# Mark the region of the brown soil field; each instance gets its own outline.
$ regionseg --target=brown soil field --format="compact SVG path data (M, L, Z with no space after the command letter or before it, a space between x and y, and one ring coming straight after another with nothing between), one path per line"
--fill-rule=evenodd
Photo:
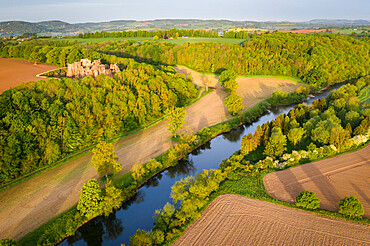
M42 79L43 81L48 79L38 78L34 76L36 75L56 68L58 67L44 64L36 64L21 59L1 58L0 56L0 94L9 88L14 87L23 82L33 81Z
M299 210L271 203L237 195L226 194L218 197L207 207L200 218L190 225L185 232L173 245L285 245L370 245L370 239L369 226L350 222L343 220L330 218L318 215L314 213Z
M208 82L208 86L211 87L221 88L221 86L219 82L218 81L218 76L216 75L207 75L200 73L199 73L184 66L179 66L174 66L175 70L179 73L182 73L188 76L190 74L193 80L193 83L199 86L205 87L204 82Z
M90 153L76 159L4 191L0 193L0 238L11 238L18 239L45 223L58 214L66 210L78 202L81 187L87 180L98 177L91 160L92 154ZM162 122L154 126L115 142L115 151L123 168L119 175L130 171L136 163L142 164L166 151L174 145L166 126L166 122ZM231 118L223 104L226 94L222 89L217 89L187 108L187 119L191 130L198 131L204 127L219 123ZM243 96L247 110L264 99L270 97L273 91L278 88L288 91L293 91L301 85L291 81L279 79L273 79L237 78L240 84L237 94Z
M320 208L332 211L339 211L338 202L346 196L353 195L357 197L363 205L365 212L364 217L370 218L370 145L367 146L357 151L318 161L306 164L265 175L263 182L269 195L279 200L294 203L296 196L302 191L306 189L316 193L317 197L321 200Z

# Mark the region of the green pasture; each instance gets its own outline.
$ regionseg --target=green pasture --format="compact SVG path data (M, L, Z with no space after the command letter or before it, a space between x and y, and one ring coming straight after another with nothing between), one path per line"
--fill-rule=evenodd
M355 28L349 28L333 30L332 32L335 34L340 33L340 34L344 34L348 35L354 33L359 34L363 32L363 31L368 32L370 32L370 27L359 27Z

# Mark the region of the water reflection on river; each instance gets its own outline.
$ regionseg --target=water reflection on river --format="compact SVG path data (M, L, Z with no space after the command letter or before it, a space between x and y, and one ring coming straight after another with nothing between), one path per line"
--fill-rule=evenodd
M177 181L190 175L193 175L205 169L213 169L218 168L219 163L230 156L236 151L240 149L240 145L241 139L244 135L255 131L257 126L273 119L277 116L284 113L288 113L293 106L276 108L270 111L251 124L241 126L227 133L221 135L208 142L191 153L186 160L181 160L176 167L171 167L150 179L137 193L131 200L127 202L117 211L108 217L99 217L89 222L78 230L75 235L68 238L61 243L61 245L114 245L129 244L129 237L133 235L138 228L149 230L152 228L154 220L153 217L155 210L160 209L167 203L171 201L170 196L171 186ZM308 105L315 99L327 96L329 92L325 92L314 98L307 100Z

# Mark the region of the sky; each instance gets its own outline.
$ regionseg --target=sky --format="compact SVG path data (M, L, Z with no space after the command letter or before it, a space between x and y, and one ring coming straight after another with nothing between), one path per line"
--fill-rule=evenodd
M71 23L94 22L98 22L116 20L138 20L169 19L219 19L253 21L306 21L314 19L361 19L370 20L370 0L181 0L69 0L0 0L0 21L20 20L34 22L48 20L59 20Z

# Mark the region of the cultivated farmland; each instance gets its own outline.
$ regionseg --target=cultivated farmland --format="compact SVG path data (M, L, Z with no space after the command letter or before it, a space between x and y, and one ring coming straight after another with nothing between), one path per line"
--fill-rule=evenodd
M363 205L365 212L364 217L370 218L370 199L369 201L370 187L369 183L370 177L370 144L362 149L355 152L344 154L331 158L299 166L281 171L268 174L264 178L264 184L269 195L279 200L293 203L297 195L305 189L309 190L316 193L321 202L320 208L333 211L338 211L338 202L346 196L353 195L357 197Z
M274 204L237 195L232 195L228 194L219 196L209 205L200 218L191 225L185 232L173 245L255 245L258 241L258 245L369 245L370 241L369 226L320 216L316 214Z
M42 78L36 78L35 75L50 70L57 68L56 66L49 65L43 64L39 64L35 65L34 63L19 59L0 58L0 93L10 88L16 86L22 82L28 82L28 81L41 79Z

